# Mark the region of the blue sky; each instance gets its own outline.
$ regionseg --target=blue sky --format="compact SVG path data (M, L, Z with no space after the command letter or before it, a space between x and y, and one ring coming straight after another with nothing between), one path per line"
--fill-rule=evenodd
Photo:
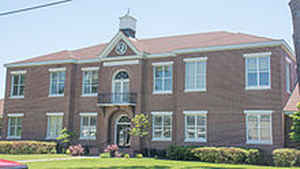
M149 1L137 0L111 0L107 1L93 0L74 0L70 3L24 13L0 17L0 44L1 48L0 57L0 98L4 97L5 77L6 72L3 64L49 53L66 49L76 49L108 41L118 32L119 16L126 14L127 8L131 8L131 14L138 19L137 28L137 38L143 38L172 35L216 31L221 30L236 32L240 32L279 39L285 39L292 47L292 22L290 12L288 5L289 0L244 0L240 1L236 0L211 0L207 1L197 0L188 0L183 1L175 0L153 0ZM11 10L56 1L54 0L29 0L23 1L1 0L0 5L0 13Z

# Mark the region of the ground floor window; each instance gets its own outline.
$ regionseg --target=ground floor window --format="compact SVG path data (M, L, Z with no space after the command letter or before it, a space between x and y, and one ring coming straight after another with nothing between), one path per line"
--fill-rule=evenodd
M63 125L63 113L47 113L48 117L48 121L47 134L47 138L50 139L54 139L59 136L61 129L62 131Z
M97 117L97 113L80 113L81 118L80 127L80 139L96 139L96 127Z
M206 142L207 138L207 132L206 128L207 124L207 111L184 111L185 117L185 142Z
M264 111L254 110L256 111L250 110L252 111L245 111L246 115L246 123L247 143L250 144L272 144L272 111Z
M22 120L23 114L9 114L8 117L8 138L11 138L20 139L22 134Z
M153 125L152 140L156 140L169 141L172 139L172 112L152 112L152 121Z

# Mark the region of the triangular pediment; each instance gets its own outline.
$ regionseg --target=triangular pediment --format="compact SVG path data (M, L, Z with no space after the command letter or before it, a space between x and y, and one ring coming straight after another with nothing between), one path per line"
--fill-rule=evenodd
M141 55L141 53L128 38L129 37L125 36L123 32L119 31L116 35L108 44L104 50L100 53L99 57L102 58L116 57L131 56L136 56Z

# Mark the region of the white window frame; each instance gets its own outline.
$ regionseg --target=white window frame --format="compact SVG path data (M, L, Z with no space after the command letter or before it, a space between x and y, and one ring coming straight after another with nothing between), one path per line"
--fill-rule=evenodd
M20 71L14 71L10 72L11 76L11 87L10 98L15 99L20 99L24 98L25 90L25 75L27 71L26 70L22 70ZM18 86L18 95L13 95L14 83L14 76L17 76L15 75L19 76L19 79L17 86ZM23 81L24 90L23 95L20 95L21 78L20 78L23 74L24 78L24 83Z
M88 112L84 113L80 113L80 140L96 140L97 128L97 119L98 113L96 112ZM88 125L90 128L91 117L95 117L96 119L96 125L95 123L96 131L95 136L83 136L81 135L83 124L83 118L81 117L89 117L88 121L89 119Z
M207 89L207 84L206 86L207 82L207 57L199 57L195 58L184 58L183 61L185 62L185 84L184 91L187 92L197 92L206 91ZM205 64L205 72L202 72L205 74L204 79L202 79L200 80L204 80L204 87L202 88L187 88L186 83L188 77L186 75L187 65L186 63L191 63L189 62L195 63L200 62L204 62ZM195 76L194 82L195 84L193 85L197 86L197 79L202 77L199 77ZM197 67L195 67L196 69L197 71ZM195 73L194 71L193 73Z
M174 75L173 64L174 62L172 61L168 61L170 62L158 62L152 63L153 69L153 94L172 94L173 88L173 73ZM156 78L155 73L156 75L156 67L160 67L161 66L171 66L172 71L171 74L172 72L171 81L171 88L170 90L166 90L164 89L160 91L157 91L155 88ZM163 78L162 83L163 89L164 87L165 79L164 72L165 72L163 68L163 75L162 79Z
M99 67L83 67L85 68L81 68L82 72L82 96L97 96L98 94L98 92L94 93L90 92L92 93L84 93L84 89L86 84L84 82L84 77L86 72L91 72L91 74L95 73L96 71L97 75L98 78L99 73L98 75L98 73ZM92 92L92 79L89 79L90 82L89 87L89 89L90 87ZM97 84L97 89L99 86L100 85L98 84ZM98 81L98 82L99 83L99 78L98 80L97 78Z
M272 53L270 52L264 52L262 53L256 53L244 54L243 56L245 59L245 89L248 90L261 90L270 89L271 87L271 57ZM268 67L269 77L269 85L267 86L261 86L260 83L260 79L259 62L259 58L261 57L268 57L269 63ZM248 86L248 70L247 65L248 63L247 59L250 58L256 58L257 60L256 64L257 68L257 86Z
M291 93L291 89L290 84L291 83L290 80L291 79L290 72L290 66L291 64L290 63L286 63L285 69L286 75L286 91L287 93Z
M22 135L22 130L21 132L21 136L12 136L10 135L11 131L11 124L10 126L11 121L11 117L16 118L23 118L24 116L24 114L22 113L11 113L7 115L8 117L8 128L7 139L21 139ZM13 127L15 127L15 133L17 133L17 128L20 127L22 128L23 119L21 119L21 126L18 126L17 124Z
M152 141L172 141L173 123L173 116L172 118L173 112L151 112L152 116ZM154 117L157 116L162 116L162 129L164 125L164 117L166 116L170 116L171 119L170 124L171 128L170 129L170 138L166 137L154 137L154 131L155 133L154 126Z
M55 139L58 137L56 136L57 137L50 136L50 131L49 127L50 125L49 121L49 117L53 116L56 117L61 117L62 119L62 128L63 130L63 125L64 121L63 123L64 118L63 120L64 113L62 112L58 112L54 113L46 113L47 119L47 130L46 139Z
M184 119L185 117L185 131L184 129L185 137L184 142L203 142L203 143L207 142L207 112L209 111L205 110L198 110L194 111L185 111L183 112L185 116ZM187 137L187 126L188 128L187 117L189 116L195 116L196 118L200 116L204 116L205 118L205 139L201 138L197 138L197 133L195 133L195 137L194 139L188 138ZM195 125L195 129L197 129L197 119L194 120L196 120Z
M246 144L265 144L272 145L273 143L273 135L272 137L273 132L272 117L272 110L245 110L244 113L246 116ZM259 139L257 140L249 140L248 135L248 116L251 116L249 115L254 115L258 116L259 121L258 126L259 130L258 131L258 135ZM261 133L260 121L261 115L270 115L270 134L271 140L267 141L261 141L260 136L261 138L260 131Z
M64 93L61 94L52 94L52 73L65 72L64 87L64 91L65 93L65 89L66 73L66 68L64 67L60 67L62 68L49 68L50 76L50 80L49 93L49 97L63 97L64 95ZM58 85L59 86L59 84L61 83L57 83L57 87ZM58 87L57 88L58 91L59 89L59 87ZM60 77L59 75L58 77Z

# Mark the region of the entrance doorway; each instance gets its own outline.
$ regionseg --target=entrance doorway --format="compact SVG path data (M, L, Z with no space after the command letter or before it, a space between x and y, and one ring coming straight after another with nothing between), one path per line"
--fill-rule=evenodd
M130 146L130 124L131 126L130 120L127 115L121 115L118 119L117 117L115 128L115 144L116 144L121 148L126 148Z

